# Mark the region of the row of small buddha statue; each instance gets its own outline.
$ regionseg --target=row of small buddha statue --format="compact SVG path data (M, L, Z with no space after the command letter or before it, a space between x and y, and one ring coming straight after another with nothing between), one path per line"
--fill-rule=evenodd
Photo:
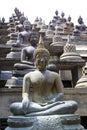
M28 72L25 70L29 69L32 70L30 69L34 70L35 69L34 65L32 61L32 55L34 51L35 47L36 48L38 41L39 34L42 32L39 31L38 33L36 30L36 33L33 27L31 31L30 28L31 30L31 25L29 21L26 19L22 19L25 21L23 22L24 30L20 32L19 33L17 39L17 40L14 44L13 42L12 48L13 46L16 50L18 47L23 46L23 50L21 47L20 50L20 52L17 53L16 52L16 56L14 57L18 58L16 57L20 58L21 56L21 63L16 63L14 66L15 69L13 74L14 76L20 75L24 76L23 75ZM56 28L55 34L56 34L55 40L56 39L60 41L64 41L63 40L59 34L58 29L60 28ZM80 58L78 59L82 58L77 54L76 55L76 50L72 50L75 52L73 53L72 52L73 56L72 54L69 58L71 57L75 57L72 59L77 58L75 59ZM55 69L55 65L50 64L48 68L51 69L53 69L53 66ZM71 23L70 20L71 22L71 17L69 17L68 21L69 21L67 24L67 26L69 22L70 23ZM72 24L72 28L74 26L73 23L68 25L71 25L70 26L70 28ZM48 32L51 32L52 31L50 27L50 25L48 29L51 30ZM23 14L21 18L25 18L23 16ZM40 22L42 22L42 19L40 19ZM9 58L9 55L7 55L7 58ZM52 37L55 38L53 37L54 33L53 33ZM64 58L62 54L61 59L62 57ZM21 52L21 48L22 50L22 54ZM68 43L67 46L69 46ZM58 43L57 41L56 44ZM37 32L37 36L36 34ZM15 48L16 46L17 48ZM17 54L19 53L19 55ZM44 24L45 26L45 23ZM45 29L46 31L46 28ZM25 46L27 47L24 47ZM14 53L13 54L14 56ZM74 54L75 53L75 56Z
M47 38L53 38L53 37L55 33L55 31L54 33L55 29L58 29L60 35L61 33L61 36L64 35L72 34L74 36L81 36L81 38L85 36L84 35L87 35L86 34L86 26L84 24L83 20L81 16L78 19L79 25L78 25L74 27L74 23L72 21L71 23L71 18L69 15L68 19L66 19L64 18L64 14L62 11L61 16L60 18L58 15L58 11L55 12L56 16L54 16L54 19L56 20L54 20L56 24L55 25L53 30L52 26L53 26L51 21L48 26L45 24L46 23L42 21L42 18L38 19L38 16L35 20L33 24L37 30L37 32L38 30L40 34L44 34ZM30 24L28 20L28 22L30 25L30 26L28 30L25 29L25 25L23 25L24 22L27 18L19 11L17 10L19 9L14 9L18 11L15 11L17 16L14 15L11 19L13 19L13 22L9 23L15 26L13 29L14 31L14 33L10 33L10 41L7 42L7 46L8 45L10 44L11 46L13 42L14 45L14 41L15 43L17 39L17 35L19 38L21 34L22 35L24 32L22 34L23 29L24 30L26 31L30 31L31 29L31 22ZM85 31L84 34L83 36L82 34L83 34L82 31ZM19 32L20 32L21 32L20 34ZM19 34L18 36L18 32ZM86 36L84 37L86 38ZM13 37L13 41L12 39ZM15 44L17 44L16 42ZM18 15L19 14L21 15Z

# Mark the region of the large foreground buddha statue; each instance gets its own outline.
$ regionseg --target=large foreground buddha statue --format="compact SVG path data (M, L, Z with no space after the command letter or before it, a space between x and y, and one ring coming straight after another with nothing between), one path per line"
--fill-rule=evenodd
M13 114L14 115L34 116L37 116L42 115L40 116L46 115L63 114L73 114L77 109L77 104L75 101L71 100L67 101L63 101L63 86L62 82L58 73L45 69L48 64L50 57L49 51L46 49L44 47L42 38L40 36L40 38L37 49L35 49L33 56L35 65L37 69L34 71L28 73L24 76L23 83L23 90L22 95L23 99L22 102L18 103L15 103L11 104L10 109L10 110Z

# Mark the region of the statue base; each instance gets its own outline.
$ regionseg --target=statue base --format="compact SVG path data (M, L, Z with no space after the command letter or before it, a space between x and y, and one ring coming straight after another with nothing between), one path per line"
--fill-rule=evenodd
M15 70L13 76L9 79L7 81L5 85L5 87L11 88L14 87L22 87L23 83L23 79L24 75L32 71L35 71L35 69L27 69L23 70Z
M20 116L11 116L9 117L7 123L8 121L8 127L4 130L85 130L83 126L80 123L80 119L79 115L71 114L67 114L63 115L56 115L40 116L34 116L30 117Z
M11 88L14 87L22 87L23 81L23 77L18 77L12 76L11 79L8 79L5 85L5 87Z
M19 52L11 52L7 54L6 58L19 59L21 58L21 51Z

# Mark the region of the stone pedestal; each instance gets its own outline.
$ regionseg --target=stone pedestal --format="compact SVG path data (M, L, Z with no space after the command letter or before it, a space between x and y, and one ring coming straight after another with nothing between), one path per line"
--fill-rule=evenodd
M23 83L23 79L24 75L32 71L35 71L35 69L25 69L23 70L14 70L13 72L13 76L9 79L7 81L5 85L5 87L11 88L14 87L22 87Z
M71 114L66 114L64 115L58 115L42 116L29 117L19 116L10 116L8 119L8 127L4 130L84 130L84 128L80 123L80 119L79 115Z
M11 51L6 55L6 58L19 59L21 58L21 49L23 48L19 47L11 47Z
M80 123L80 119L79 115L75 115L74 114L70 115L64 115L60 117L61 119L62 124L64 128L62 129L65 130L86 130L84 128Z
M8 123L8 127L4 130L32 130L33 126L34 118L30 118L21 116L10 116L7 121Z

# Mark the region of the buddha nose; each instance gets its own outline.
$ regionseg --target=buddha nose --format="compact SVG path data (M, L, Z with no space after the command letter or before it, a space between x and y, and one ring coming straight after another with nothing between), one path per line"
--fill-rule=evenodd
M41 58L41 62L45 61L44 60L44 58Z

